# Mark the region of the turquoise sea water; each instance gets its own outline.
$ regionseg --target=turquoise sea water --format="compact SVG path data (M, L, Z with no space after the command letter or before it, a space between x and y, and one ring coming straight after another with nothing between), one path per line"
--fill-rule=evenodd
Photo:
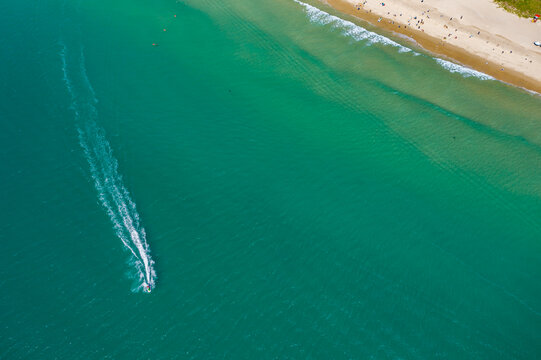
M230 0L39 1L0 3L0 135L1 173L0 359L533 359L541 357L541 140L540 98L463 68L442 62L402 41L373 33L374 29L334 18L334 11L316 2ZM141 283L154 281L152 294L143 293Z

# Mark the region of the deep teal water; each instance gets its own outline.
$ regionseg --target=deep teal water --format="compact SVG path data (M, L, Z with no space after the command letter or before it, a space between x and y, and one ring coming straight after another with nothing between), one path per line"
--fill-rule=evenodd
M261 2L200 0L199 1L49 1L0 3L0 135L1 213L0 250L4 257L0 267L0 359L288 359L534 359L541 356L541 170L541 137L540 98L498 82L478 78L457 67L452 73L418 48L411 51L329 16L333 11L314 2L325 14L291 0ZM96 179L127 189L138 210L129 210L130 219L139 214L157 276L152 294L142 293L133 258L118 236L96 188ZM94 160L108 168L118 161L118 172L92 173L78 130L86 134ZM112 206L116 219L124 219L118 207ZM114 205L114 190L103 190Z

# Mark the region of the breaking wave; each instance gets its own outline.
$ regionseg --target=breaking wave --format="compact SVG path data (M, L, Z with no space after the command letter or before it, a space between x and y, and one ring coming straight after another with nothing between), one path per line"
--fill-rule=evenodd
M464 77L474 77L478 78L482 80L496 80L491 76L483 73L469 68L464 66L453 63L449 61L438 58L435 58L436 62L445 69L452 73L458 73Z
M330 25L334 28L341 30L343 35L351 38L357 41L368 41L369 44L375 44L377 43L392 46L398 48L399 52L411 52L412 50L388 38L365 29L353 23L327 13L315 7L298 0L293 0L297 3L304 7L307 14L311 22L323 25Z
M413 52L410 48L401 45L386 37L367 30L351 22L332 15L299 0L293 0L304 8L311 22L322 25L329 25L337 29L341 30L343 35L351 38L357 41L368 41L369 44L380 44L392 46L398 48L398 52ZM483 73L439 58L434 58L440 66L452 73L458 73L465 77L475 77L484 80L496 80L491 76ZM419 55L419 54L413 51L414 55Z
M87 75L82 48L77 56L69 56L67 46L61 43L62 48L60 54L62 63L63 79L72 101L70 108L74 111L80 144L83 149L100 202L105 209L113 225L114 231L125 247L131 254L131 260L140 282L138 288L143 288L147 286L154 287L156 275L148 246L144 229L141 225L139 215L127 189L122 182L122 178L118 171L118 164L111 147L105 136L104 131L97 123L98 113L96 106L98 101Z

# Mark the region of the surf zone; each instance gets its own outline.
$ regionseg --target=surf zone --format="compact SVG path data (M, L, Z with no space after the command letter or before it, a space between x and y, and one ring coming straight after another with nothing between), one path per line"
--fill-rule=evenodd
M96 105L98 101L96 95L87 75L82 47L74 55L64 43L60 43L61 47L60 53L64 83L71 98L70 108L74 113L79 140L90 169L90 174L98 195L99 200L111 221L116 235L130 254L130 263L134 269L137 282L135 291L142 290L149 293L154 289L156 280L156 273L154 269L154 262L151 257L145 231L142 225L135 203L132 199L128 190L123 183L122 178L118 170L118 162L114 155L111 147L105 136L104 130L98 125L99 114Z

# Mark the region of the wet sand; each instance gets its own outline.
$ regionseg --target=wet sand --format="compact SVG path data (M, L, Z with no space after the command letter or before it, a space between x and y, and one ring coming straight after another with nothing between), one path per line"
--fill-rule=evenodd
M504 82L536 92L541 94L541 47L534 46L533 42L538 33L541 42L541 21L534 23L516 16L496 7L490 0L481 0L473 2L469 0L457 0L451 5L444 5L441 0L395 0L382 6L381 1L371 0L356 1L352 0L325 0L324 2L341 12L357 17L385 30L404 35L430 52L489 75Z

